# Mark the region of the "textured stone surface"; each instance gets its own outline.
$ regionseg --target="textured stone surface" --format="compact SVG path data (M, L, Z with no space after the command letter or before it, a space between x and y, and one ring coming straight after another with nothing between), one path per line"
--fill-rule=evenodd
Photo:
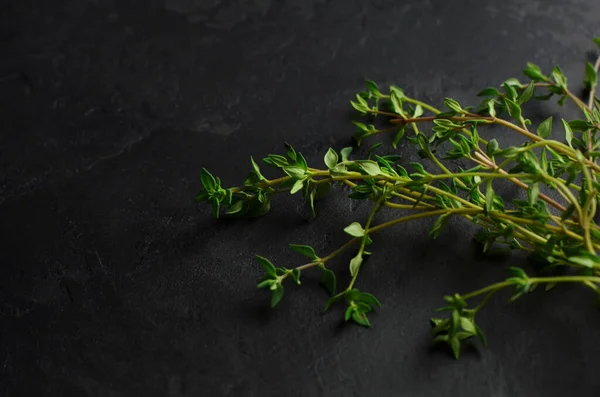
M325 316L318 314L326 297L316 283L318 275L306 274L302 289L289 288L281 307L269 311L267 295L254 287L260 271L251 254L265 254L279 264L298 259L285 248L287 243L307 243L326 253L345 241L341 229L353 220L363 220L367 207L346 201L342 190L320 203L320 217L314 221L297 198L280 198L264 220L230 222L213 220L208 206L197 207L190 198L199 190L199 168L215 169L228 185L241 182L250 158L281 151L288 140L311 161L319 163L326 148L346 146L353 131L348 103L365 78L404 87L407 92L439 103L445 95L473 104L477 90L518 74L527 60L549 67L558 62L574 83L581 79L600 11L598 1L399 1L145 0L64 0L44 1L22 0L0 5L0 223L2 276L0 280L0 391L1 395L112 396L412 396L592 396L597 394L598 314L586 304L591 296L574 288L535 295L509 306L497 300L480 317L490 342L490 349L469 351L456 363L443 351L431 351L428 320L444 294L473 289L504 276L502 267L522 259L486 260L476 256L468 239L472 229L457 221L434 243L427 236L428 222L407 225L378 236L358 286L375 293L385 305L372 319L373 330L340 326L340 308ZM414 154L403 146L404 162L414 161ZM557 111L549 104L533 111Z

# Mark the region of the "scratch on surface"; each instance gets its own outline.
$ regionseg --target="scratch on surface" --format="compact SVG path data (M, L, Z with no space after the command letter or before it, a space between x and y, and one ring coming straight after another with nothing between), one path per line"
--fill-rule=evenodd
M113 153L106 156L100 157L95 161L83 169L86 171L89 171L101 163L110 160L114 159L120 156L128 150L146 140L151 134L146 134L148 135L143 135L138 137L122 146L119 150Z

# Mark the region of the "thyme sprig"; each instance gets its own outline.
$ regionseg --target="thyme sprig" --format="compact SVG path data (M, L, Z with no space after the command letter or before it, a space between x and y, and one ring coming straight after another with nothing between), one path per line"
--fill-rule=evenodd
M275 307L284 296L284 284L288 278L299 284L302 273L316 267L322 273L322 283L330 296L325 305L325 310L340 302L346 303L345 320L370 327L369 313L382 306L376 297L355 288L364 258L372 253L367 250L375 233L406 222L435 217L430 236L437 238L452 217L463 218L480 227L474 238L486 253L493 247L523 251L543 261L546 266L533 277L518 267L509 267L510 277L469 293L445 296L446 305L437 311L449 314L444 318L432 318L434 342L448 343L455 357L459 357L463 341L478 337L486 345L485 335L475 320L476 315L494 295L503 290L512 290L511 302L531 292L540 284L548 290L565 283L576 283L592 290L597 299L600 295L600 229L595 221L600 189L597 159L600 155L600 101L595 95L599 62L586 64L584 83L589 93L587 101L580 100L569 88L566 77L557 65L547 75L536 64L528 63L523 71L528 81L522 82L514 78L506 80L498 87L487 87L479 93L480 102L476 107L464 106L451 98L445 98L443 111L411 96L395 85L383 93L375 82L366 81L366 90L358 93L350 105L366 120L355 121L357 146L374 136L389 134L393 149L404 139L414 146L423 162L412 162L403 166L399 155L377 155L373 145L365 158L351 158L354 148L330 149L325 153L322 166L309 166L304 156L286 143L286 154L269 154L261 161L282 175L274 179L265 178L256 160L250 159L250 170L242 186L224 188L219 179L203 168L200 175L203 188L196 200L210 202L216 216L263 216L269 211L271 201L278 193L301 194L316 217L315 202L337 184L350 187L349 199L372 201L372 208L366 220L353 222L343 230L350 238L340 248L321 256L309 245L291 244L290 249L308 259L303 264L293 267L276 267L267 257L255 256L265 272L257 287L271 290L271 306ZM547 101L556 97L560 106L570 99L581 112L581 119L555 121L551 116L536 125L524 115L524 105L532 100ZM497 139L485 140L479 132L493 125L507 129L525 138L521 145L501 147ZM349 263L350 283L342 288L337 284L334 261L341 253L355 248L355 253ZM507 201L495 192L500 179L507 181L526 191L526 198ZM375 215L382 210L411 212L381 223L374 222ZM469 165L451 171L454 161ZM555 273L557 267L566 270L559 275Z

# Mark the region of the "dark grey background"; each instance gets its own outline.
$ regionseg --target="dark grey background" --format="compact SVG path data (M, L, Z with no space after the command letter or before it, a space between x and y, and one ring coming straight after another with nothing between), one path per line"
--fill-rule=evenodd
M341 307L324 316L319 313L327 296L317 284L319 275L306 272L302 288L288 288L286 298L276 310L267 309L269 295L254 288L261 271L251 256L260 252L282 265L300 262L286 247L287 243L309 243L325 254L346 240L341 229L352 221L364 219L368 207L348 201L342 189L318 205L320 216L314 221L298 197L277 199L268 217L254 221L215 221L208 206L196 206L191 199L199 190L199 169L204 166L218 174L228 185L242 182L250 158L282 151L287 140L318 165L329 145L337 149L349 144L353 130L349 102L367 78L403 87L408 93L438 103L447 95L474 105L479 89L519 74L526 61L535 61L547 69L558 62L577 88L593 46L600 10L598 1L403 1L144 0L19 0L0 4L0 123L0 264L1 395L11 396L379 396L598 396L599 318L586 291L566 288L547 294L539 292L510 306L495 300L479 317L491 343L489 349L470 349L458 363L443 350L431 350L428 320L446 293L470 291L504 276L503 265L523 263L520 257L487 260L477 255L469 239L473 229L457 221L434 243L426 236L430 222L406 225L378 236L356 286L376 294L384 302L370 330L340 325ZM404 163L416 158L403 143ZM344 274L347 263L343 257L337 265ZM555 112L549 103L536 110Z

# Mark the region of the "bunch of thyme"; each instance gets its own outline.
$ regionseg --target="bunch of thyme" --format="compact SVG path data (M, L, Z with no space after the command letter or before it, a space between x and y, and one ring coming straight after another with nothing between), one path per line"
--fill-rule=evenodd
M447 343L458 359L462 341L475 337L485 345L485 335L475 321L476 315L497 292L507 289L513 290L510 302L542 285L548 290L560 284L577 283L592 290L596 299L600 293L600 229L595 221L600 189L600 167L596 161L600 154L600 102L595 95L600 60L594 65L587 62L584 81L589 93L588 102L581 101L568 87L567 79L557 65L548 75L530 62L523 71L529 81L523 83L513 78L506 80L497 88L486 88L477 95L483 99L477 107L466 107L451 98L445 98L443 111L405 94L400 88L393 86L384 94L373 81L366 81L367 90L359 93L351 104L358 113L367 118L366 123L355 121L357 144L374 135L392 134L391 145L395 148L402 138L408 140L436 171L427 171L422 163L409 163L409 170L399 164L400 155L374 155L371 149L367 158L351 159L351 146L337 151L330 148L324 156L324 168L309 167L303 155L286 143L286 155L270 154L262 159L263 163L281 172L281 178L269 179L262 175L259 165L251 158L251 169L242 186L223 188L220 180L204 168L201 172L202 191L195 199L210 202L217 217L223 212L229 216L261 216L268 212L272 198L280 192L301 193L315 214L315 201L337 184L349 187L351 200L372 200L371 210L365 222L353 222L344 229L350 240L329 254L319 255L311 246L291 244L290 249L307 258L304 264L293 268L277 267L266 257L255 256L266 272L257 287L271 290L271 306L275 307L284 296L284 283L289 279L299 284L302 272L315 268L322 272L322 283L330 295L324 310L336 303L346 301L345 319L369 328L368 314L381 304L372 294L357 290L356 282L373 235L390 227L418 219L436 218L429 235L436 238L452 216L461 217L479 226L480 230L474 237L485 251L499 244L510 250L522 250L543 260L545 267L533 277L520 268L509 267L510 277L472 292L444 297L446 305L437 311L448 313L447 318L432 318L434 341ZM556 97L561 106L568 100L573 101L581 113L581 119L557 121L550 117L535 126L523 114L522 105L533 100L548 100ZM504 127L526 139L520 146L501 147L496 139L484 140L479 131L493 125ZM337 287L333 260L351 247L356 251L349 264L351 282L343 288ZM525 190L527 199L513 199L507 203L493 189L499 180L506 180ZM383 209L408 211L412 213L378 224L373 223L374 215ZM468 163L470 168L450 171L448 160ZM562 139L551 138L556 129L561 131ZM386 125L382 127L372 124L383 119Z

